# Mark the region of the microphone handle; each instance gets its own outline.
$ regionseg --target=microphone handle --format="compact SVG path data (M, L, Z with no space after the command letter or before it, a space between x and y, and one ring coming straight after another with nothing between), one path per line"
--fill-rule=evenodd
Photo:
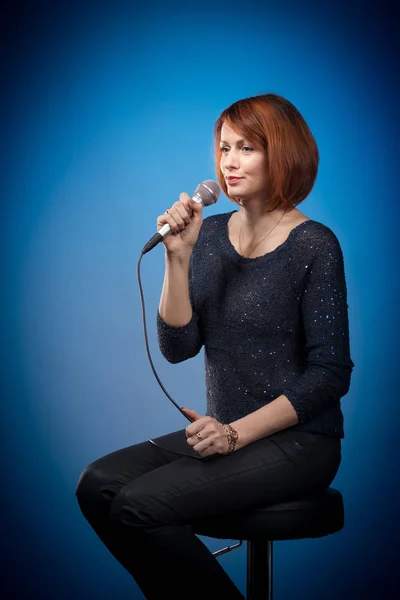
M142 255L146 253L152 249L160 242L171 233L170 225L166 222L160 229L149 241L144 247L142 251ZM202 204L201 198L195 194L192 198L194 201ZM191 218L193 211L189 206L189 213Z

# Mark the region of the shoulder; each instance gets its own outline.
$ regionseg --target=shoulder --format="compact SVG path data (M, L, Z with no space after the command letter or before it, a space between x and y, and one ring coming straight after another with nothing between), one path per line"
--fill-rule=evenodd
M213 228L213 229L224 226L229 218L233 212L227 212L225 213L220 213L213 215L206 216L203 220L202 226L206 228Z
M204 218L203 219L202 225L200 230L199 239L212 236L222 231L226 228L228 219L232 213L231 212L227 213L221 213L213 215L210 215Z
M304 221L294 228L292 232L295 236L297 242L307 248L314 251L309 254L312 254L318 253L318 250L331 248L336 250L340 250L340 243L338 238L334 231L329 227L321 222L310 219L309 221Z
M219 213L221 214L209 215L204 218L200 229L198 238L194 246L192 254L192 261L196 258L200 260L204 253L210 250L210 246L215 247L218 241L222 238L224 230L226 230L227 222L231 213Z
M317 272L330 270L336 268L344 268L344 261L342 249L338 237L330 227L320 222L311 219L300 224L293 232L293 238L292 243L289 248L290 256L289 262L296 271L303 268L302 264L313 265Z

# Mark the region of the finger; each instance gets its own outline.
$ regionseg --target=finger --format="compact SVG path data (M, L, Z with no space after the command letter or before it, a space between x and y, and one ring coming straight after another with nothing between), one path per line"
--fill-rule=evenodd
M202 453L206 451L209 451L210 447L213 445L213 441L209 438L203 439L205 440L200 440L195 436L194 435L194 440L193 442L193 437L187 440L190 446L197 452Z
M209 448L205 450L198 453L202 458L206 457L210 457L215 455L219 453L215 450L214 446L209 446Z
M189 428L186 429L187 440L189 444L193 446L201 441L205 440L207 438L207 434L204 430L204 428L202 429L198 429L193 432L193 430L192 429L190 433L188 430Z
M183 206L181 205L180 204L178 208L176 202L172 207L168 209L168 216L173 219L175 227L176 229L177 227L179 231L186 227L186 223L182 215L181 216L181 212L185 210ZM187 214L188 219L188 223L190 220L190 216L189 218Z
M190 446L194 447L198 442L199 444L200 439L195 435L188 435L187 433L187 442Z
M207 433L205 429L207 422L205 417L200 417L196 419L196 421L186 427L187 438L188 437L194 436L198 433L201 433L202 437L206 437Z
M186 192L182 192L179 197L181 202L186 206L189 207L190 205L191 198Z
M191 425L186 428L188 437L187 438L188 443L193 447L200 443L205 442L209 445L213 440L214 437L213 432L209 430L209 426L203 424L202 428L200 428L200 424L198 421L195 425ZM192 428L195 427L195 429Z
M182 201L177 201L179 202L174 203L173 208L175 208L177 212L182 219L186 226L190 221L191 215L191 209L189 205L189 201L188 203L186 203Z
M202 456L210 455L214 453L213 448L213 441L209 442L207 439L203 441L192 448Z
M200 440L196 435L189 438L188 443L192 446L194 450L203 453L205 451L209 454L224 454L228 450L227 439L225 435L221 437L221 435L217 433L213 433L212 431L208 431L206 435L204 435L204 428L201 433L204 439Z
M193 212L191 198L185 193L180 193L180 200L174 203L172 207L175 209L186 225L190 222Z
M204 208L201 202L197 202L197 201L191 199L190 201L191 217L191 222L196 226L202 225L201 224L203 216L202 213Z
M194 410L190 409L187 409L183 407L181 407L182 411L190 418L192 422L199 420L201 417L201 415ZM188 430L191 431L193 430Z
M178 233L182 229L182 225L178 224L175 219L174 212L172 208L169 208L161 217L162 220L169 225L172 232L174 233Z

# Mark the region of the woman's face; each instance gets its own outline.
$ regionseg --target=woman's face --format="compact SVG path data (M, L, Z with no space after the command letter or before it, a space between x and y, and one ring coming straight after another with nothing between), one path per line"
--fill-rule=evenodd
M220 164L220 168L226 182L228 194L235 199L241 199L245 200L255 198L263 202L268 192L267 155L264 149L256 147L233 129L224 123L221 130L220 144L222 153Z

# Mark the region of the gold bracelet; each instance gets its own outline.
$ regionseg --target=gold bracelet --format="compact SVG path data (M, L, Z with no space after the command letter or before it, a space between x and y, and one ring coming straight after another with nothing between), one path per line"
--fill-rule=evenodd
M238 437L238 432L229 424L222 424L227 434L229 447L228 446L228 451L223 454L227 455L232 454L235 449L236 444L239 436Z

